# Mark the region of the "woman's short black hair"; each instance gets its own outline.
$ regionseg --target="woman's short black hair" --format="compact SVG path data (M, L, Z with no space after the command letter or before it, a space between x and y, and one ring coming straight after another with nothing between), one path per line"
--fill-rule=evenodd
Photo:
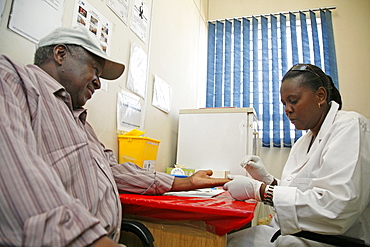
M338 90L335 86L331 77L327 75L317 66L310 64L296 64L285 74L282 80L282 84L285 80L300 77L302 86L310 88L313 90L317 90L318 88L322 87L326 90L327 94L327 101L328 103L333 100L339 104L339 109L343 108L342 107L342 103L341 96Z

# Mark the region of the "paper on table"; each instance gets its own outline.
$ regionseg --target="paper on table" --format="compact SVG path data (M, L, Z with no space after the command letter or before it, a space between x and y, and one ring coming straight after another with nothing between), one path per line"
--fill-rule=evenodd
M220 194L224 192L226 190L220 189L199 189L190 191L170 192L167 192L163 194L166 195L177 196L194 197L203 197L210 198Z

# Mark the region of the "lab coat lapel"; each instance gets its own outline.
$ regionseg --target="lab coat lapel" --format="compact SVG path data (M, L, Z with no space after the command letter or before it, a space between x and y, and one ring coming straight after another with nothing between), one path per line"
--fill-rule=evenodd
M289 157L284 168L284 171L282 177L283 179L284 175L289 176L293 176L306 164L309 159L311 155L311 153L307 153L307 149L311 140L312 136L311 132L309 130L309 132L302 136L299 140L299 141L294 144L292 148L291 154L293 154L293 155ZM293 151L294 148L294 153Z
M315 143L316 141L316 145L317 145L321 142L322 138L326 135L332 126L336 115L339 108L339 104L334 101L332 101L328 104L330 104L330 108L328 113L324 120L324 121L320 129L317 137Z
M300 140L293 146L296 150L291 158L287 161L286 168L287 173L291 175L298 173L301 169L308 161L317 149L322 139L325 135L330 129L332 125L337 112L339 106L336 102L332 101L329 106L331 106L327 115L314 142L311 147L309 152L307 152L310 143L312 138L312 134L311 131L302 136ZM290 166L293 169L289 169Z
M293 155L289 157L285 165L284 170L282 175L282 179L289 176L293 176L299 172L305 164L309 161L310 157L314 154L318 147L322 139L325 135L330 129L333 124L334 119L338 110L339 106L336 102L332 101L330 104L330 109L324 120L319 132L314 142L311 147L309 152L307 152L309 146L312 138L312 134L310 130L304 135L293 145L291 153L293 153Z

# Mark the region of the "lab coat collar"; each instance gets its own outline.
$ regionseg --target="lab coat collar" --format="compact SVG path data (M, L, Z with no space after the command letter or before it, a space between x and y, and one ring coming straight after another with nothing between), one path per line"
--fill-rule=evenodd
M334 101L332 101L329 103L330 107L329 112L328 112L320 129L316 138L318 141L319 143L321 140L331 127L334 121L334 120L339 108L339 104Z
M339 107L339 104L333 101L332 101L330 102L329 103L329 110L322 124L315 140L310 149L309 154L314 152L320 143L322 139L330 129L333 123ZM310 130L307 134L309 138L307 139L311 140L312 136L312 132ZM308 155L308 159L309 157L311 155Z
M339 106L336 102L333 101L329 103L330 107L329 111L326 116L317 136L314 142L311 147L309 152L307 152L308 147L312 137L312 132L310 131L308 132L303 136L300 138L303 139L298 141L300 142L294 145L299 145L299 147L307 151L297 152L296 151L293 158L295 164L294 169L288 172L289 174L293 174L298 172L308 161L318 147L322 139L325 135L330 129L334 121L336 114L338 110Z

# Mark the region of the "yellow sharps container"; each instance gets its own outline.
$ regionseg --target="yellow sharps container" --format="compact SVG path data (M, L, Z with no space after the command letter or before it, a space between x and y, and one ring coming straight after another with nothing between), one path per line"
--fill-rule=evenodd
M149 171L154 171L155 164L160 140L150 138L142 136L145 132L135 129L123 134L119 134L118 137L119 157L118 159L119 163L131 162Z

